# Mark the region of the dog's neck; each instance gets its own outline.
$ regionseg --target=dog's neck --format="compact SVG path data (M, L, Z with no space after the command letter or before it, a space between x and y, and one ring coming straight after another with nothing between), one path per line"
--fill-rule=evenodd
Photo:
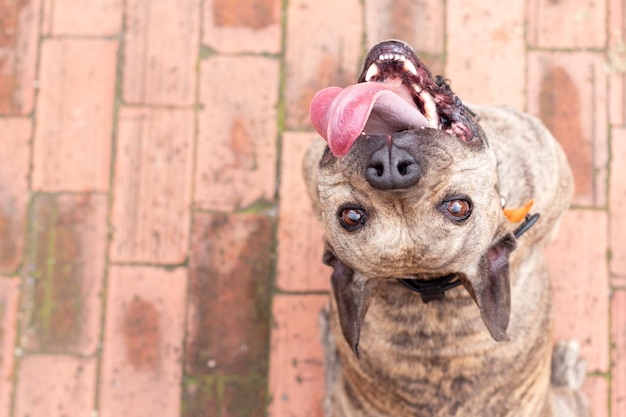
M410 290L419 293L421 298L424 303L437 300L443 300L447 290L454 288L462 284L460 278L455 274L450 274L440 278L429 280L425 280L404 278L400 278L397 280Z

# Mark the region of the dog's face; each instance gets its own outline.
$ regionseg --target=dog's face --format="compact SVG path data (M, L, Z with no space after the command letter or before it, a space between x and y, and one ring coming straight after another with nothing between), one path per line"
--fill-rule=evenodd
M358 83L345 89L330 87L317 94L311 105L311 120L328 145L309 183L326 228L327 262L334 267L332 283L344 335L357 354L360 325L369 304L372 288L364 283L387 278L408 278L431 279L454 273L458 274L479 308L489 331L496 340L505 340L510 308L510 294L508 278L508 255L515 245L515 239L503 226L506 222L498 189L497 160L482 131L469 112L441 78L434 79L409 46L398 41L387 41L377 45L370 50Z
M318 189L323 221L326 227L326 239L335 255L354 270L370 278L395 278L433 275L437 277L453 273L474 274L481 257L487 252L497 234L502 218L499 195L497 189L497 173L495 156L487 147L470 145L443 131L430 128L419 128L389 135L365 135L358 139L344 157L339 158L327 151L320 164L318 174ZM408 183L394 187L380 182L376 169L405 169L405 177L411 176ZM391 168L392 163L408 166ZM397 159L390 164L386 159Z

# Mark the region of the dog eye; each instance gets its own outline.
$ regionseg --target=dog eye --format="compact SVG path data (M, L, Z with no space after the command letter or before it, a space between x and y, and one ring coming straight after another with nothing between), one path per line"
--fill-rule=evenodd
M361 227L365 223L366 217L365 209L353 207L346 207L339 210L339 215L340 223L342 227L348 231L354 231Z
M471 205L469 201L462 199L454 199L443 202L443 207L448 215L454 220L458 221L467 219L471 213Z

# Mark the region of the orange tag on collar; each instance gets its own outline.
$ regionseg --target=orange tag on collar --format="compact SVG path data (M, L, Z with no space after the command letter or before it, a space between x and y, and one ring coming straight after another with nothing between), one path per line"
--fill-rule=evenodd
M534 203L534 199L529 200L523 207L514 209L503 209L503 213L508 219L512 223L516 223L522 221L526 216L529 212Z

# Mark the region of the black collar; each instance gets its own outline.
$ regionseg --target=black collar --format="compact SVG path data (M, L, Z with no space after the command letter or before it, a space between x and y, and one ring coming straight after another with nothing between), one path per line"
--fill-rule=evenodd
M436 279L426 280L403 278L398 278L399 282L411 290L420 294L423 302L427 303L434 300L443 300L445 295L445 291L457 287L463 283L456 272ZM539 214L527 214L524 221L513 233L516 239L518 238L533 226L539 218Z

